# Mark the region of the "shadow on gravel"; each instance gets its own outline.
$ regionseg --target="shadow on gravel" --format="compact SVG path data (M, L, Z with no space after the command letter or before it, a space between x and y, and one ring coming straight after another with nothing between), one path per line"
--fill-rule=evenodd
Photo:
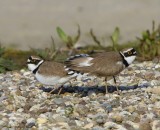
M62 88L62 89L60 93L61 94L63 94L67 92L70 93L78 93L86 95L88 95L88 92L91 91L97 93L106 93L106 89L105 86L97 87L99 86L84 87L86 86L75 86L73 87L67 86L63 87ZM133 89L141 88L145 88L149 87L149 84L145 84L138 86L139 85L127 86L118 86L118 89L122 91L135 90ZM116 86L108 86L107 88L109 93L113 93L113 92L117 91ZM53 88L49 88L41 87L40 89L44 91L45 92L50 92L54 89ZM53 94L57 94L60 90L60 88L59 88L55 90L51 93Z

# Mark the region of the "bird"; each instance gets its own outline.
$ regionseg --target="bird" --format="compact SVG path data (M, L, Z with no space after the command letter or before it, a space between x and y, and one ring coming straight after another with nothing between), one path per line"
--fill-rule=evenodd
M27 64L28 68L35 76L38 81L44 85L53 86L55 86L55 89L52 90L54 90L58 88L56 87L62 86L67 82L69 82L72 78L76 77L77 74L69 74L65 71L63 63L61 63L53 61L46 61L43 59L37 56L30 56L27 60Z
M124 49L118 52L114 51L106 52L99 53L92 56L91 56L87 54L81 54L72 56L68 58L67 59L65 62L65 70L66 70L71 74L84 74L93 75L99 77L104 77L106 82L107 80L107 78L111 77L113 78L115 83L116 83L115 75L116 77L122 71L126 68L135 60L137 53L135 49L133 48L126 48L128 49ZM107 84L106 87L106 93L108 93L107 88ZM118 87L117 88L118 90Z

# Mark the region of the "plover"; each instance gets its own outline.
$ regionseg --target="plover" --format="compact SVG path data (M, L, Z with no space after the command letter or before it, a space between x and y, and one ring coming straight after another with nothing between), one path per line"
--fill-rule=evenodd
M30 56L27 61L28 69L32 71L38 81L45 85L51 86L55 85L57 88L58 84L60 86L64 84L73 78L76 77L77 74L67 74L69 73L65 71L64 66L62 63L60 63L52 61L45 61L39 57L35 56Z
M83 54L72 56L65 61L66 66L65 66L68 73L73 73L71 74L78 73L86 73L90 75L94 75L100 77L105 77L106 80L106 82L108 77L113 77L116 83L115 76L116 76L123 70L127 67L135 60L136 56L136 50L132 48L128 48L119 52L115 52L113 51L109 52L105 52L97 54L93 55L95 56L90 56L87 54ZM107 92L107 87L106 90Z

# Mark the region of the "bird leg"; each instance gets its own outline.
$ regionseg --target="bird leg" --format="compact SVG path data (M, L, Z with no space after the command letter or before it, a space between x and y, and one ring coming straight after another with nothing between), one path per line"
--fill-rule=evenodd
M59 92L58 90L58 96L60 94L64 86L63 85L68 82L71 84L71 82L69 81L67 81L65 82L61 84L60 83L60 87L59 85L55 85L55 89L54 87L49 93L50 94L57 89L60 88Z
M62 85L59 90L58 93L59 96L63 88L63 85Z
M114 81L115 85L117 83L116 80L115 76L113 76Z
M49 94L53 94L51 93L53 92L60 87L58 85L54 85L56 86L49 92ZM63 86L61 86L61 88L59 91L61 92L60 90L63 90L62 89ZM59 92L58 93L59 96Z
M106 91L106 95L108 92L108 88L107 77L105 77L106 86L105 84Z
M114 81L118 94L121 95L118 87L117 84L115 76L113 76Z

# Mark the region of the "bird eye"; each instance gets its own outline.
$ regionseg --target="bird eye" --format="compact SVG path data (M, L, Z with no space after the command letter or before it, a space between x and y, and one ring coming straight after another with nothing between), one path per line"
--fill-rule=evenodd
M128 55L131 55L133 53L130 51L129 50Z

